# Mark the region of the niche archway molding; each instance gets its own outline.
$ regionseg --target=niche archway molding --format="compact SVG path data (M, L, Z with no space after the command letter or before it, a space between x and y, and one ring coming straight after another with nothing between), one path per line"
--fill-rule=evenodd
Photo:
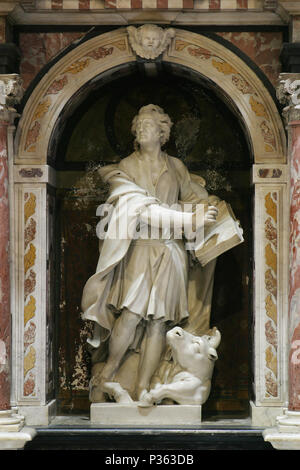
M27 418L28 424L47 424L55 409L53 377L53 316L50 295L51 248L53 244L54 196L49 188L55 185L55 171L46 163L54 130L65 107L83 88L120 66L136 62L137 58L129 46L126 28L121 28L86 40L62 56L42 77L28 98L19 121L15 139L13 162L14 188L11 207L12 239L12 281L14 294L12 300L13 324L13 402ZM238 55L221 43L206 36L183 30L175 30L177 34L161 59L170 66L179 66L201 76L218 94L240 119L248 141L253 160L253 182L255 186L254 217L254 256L255 271L253 307L254 323L254 400L251 404L252 414L252 424L266 426L274 423L276 415L280 415L285 404L287 393L286 349L288 238L288 194L287 190L288 172L286 157L286 137L281 117L271 94L260 76Z
M285 162L285 134L280 115L269 91L253 70L236 54L222 44L205 36L182 30L176 30L176 36L171 45L162 57L162 61L171 64L178 64L198 73L223 93L223 99L232 104L243 123L252 147L254 163ZM21 164L46 164L47 153L52 131L59 116L65 105L83 86L103 73L124 64L136 61L136 57L129 46L126 28L100 35L84 42L61 58L42 78L28 99L20 120L17 133L17 152L15 162Z

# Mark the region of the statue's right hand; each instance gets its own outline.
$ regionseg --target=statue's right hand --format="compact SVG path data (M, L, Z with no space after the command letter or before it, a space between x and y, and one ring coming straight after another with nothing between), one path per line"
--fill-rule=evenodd
M210 225L216 222L216 219L218 214L218 210L215 206L211 205L208 205L203 208L203 206L202 206L193 213L192 220L192 226L194 233L201 225L203 226Z
M205 214L204 219L204 225L210 225L215 224L218 213L218 209L214 206L210 205L212 206L208 206L208 208Z

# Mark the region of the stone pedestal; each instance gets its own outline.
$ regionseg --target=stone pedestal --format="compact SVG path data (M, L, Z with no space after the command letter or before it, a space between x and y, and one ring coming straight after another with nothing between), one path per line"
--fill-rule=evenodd
M285 410L284 415L277 418L277 425L271 428L266 429L263 433L264 440L270 442L275 449L282 450L300 450L300 411L292 412L294 411Z
M195 405L163 405L147 407L140 407L136 404L98 403L91 404L90 414L91 424L130 426L135 425L178 426L200 425L201 421L201 406Z
M16 450L23 449L27 441L32 440L36 434L36 432L33 428L24 427L24 418L15 411L11 409L9 410L4 410L0 411L0 450Z

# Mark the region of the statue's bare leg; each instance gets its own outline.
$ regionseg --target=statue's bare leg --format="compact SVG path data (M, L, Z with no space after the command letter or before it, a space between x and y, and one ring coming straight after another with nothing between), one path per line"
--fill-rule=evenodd
M126 309L125 308L120 316L119 316L114 325L109 342L109 353L107 361L102 371L100 384L102 391L109 393L112 391L112 380L119 367L121 361L134 339L136 328L142 318ZM118 387L118 395L120 391Z
M165 322L154 320L148 322L146 330L146 342L142 357L141 356L139 367L139 375L137 391L137 398L142 399L143 394L149 390L150 384L152 377L159 365L161 357L165 347L166 329Z

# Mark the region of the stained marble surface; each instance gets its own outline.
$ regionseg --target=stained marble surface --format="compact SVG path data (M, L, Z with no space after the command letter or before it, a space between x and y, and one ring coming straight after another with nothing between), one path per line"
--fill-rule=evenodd
M290 234L290 282L289 305L289 333L291 340L291 348L289 356L289 409L295 411L300 411L300 340L300 311L299 307L300 301L300 122L292 123L291 130L292 147L291 166L291 176L290 180L291 188Z
M278 79L278 75L281 70L281 64L279 58L280 53L283 40L281 32L220 32L219 35L236 46L252 60L263 71L274 86L276 86Z
M0 311L0 401L0 410L5 410L10 408L10 373L9 369L10 347L10 341L11 337L10 330L10 289L9 266L9 215L8 192L8 172L7 143L6 138L7 126L0 123L0 222Z
M57 32L41 33L24 33L20 33L19 41L19 45L22 57L20 65L20 73L22 77L24 89L26 89L30 83L41 69L45 65L61 51L65 48L69 46L72 42L81 37L85 33L79 32L63 32L55 33Z
M41 69L45 65L62 50L80 37L85 33L79 32L61 32L33 33L24 32L20 33L19 41L22 57L20 67L20 72L24 82L24 88L26 89L30 83ZM275 86L281 67L279 56L283 40L281 32L220 32L219 35L231 42L252 59L261 69ZM240 0L241 4L244 1Z

